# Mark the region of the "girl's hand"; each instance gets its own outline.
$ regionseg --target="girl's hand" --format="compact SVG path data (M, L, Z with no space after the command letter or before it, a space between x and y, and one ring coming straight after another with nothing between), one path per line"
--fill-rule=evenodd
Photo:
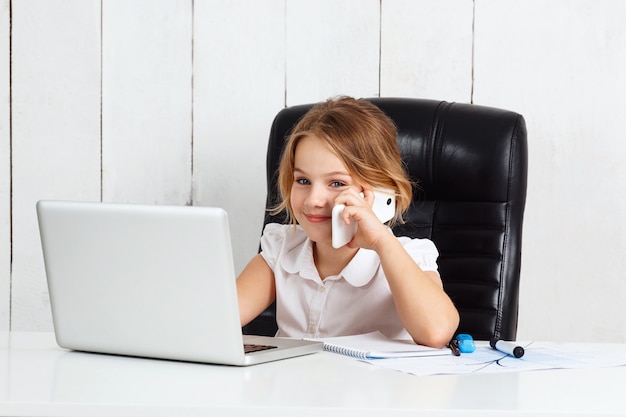
M334 204L344 204L345 206L341 216L342 220L349 224L354 221L358 222L358 227L355 235L351 241L346 245L352 249L359 247L369 249L374 249L381 238L387 235L391 235L386 227L377 217L372 209L375 197L374 192L370 189L362 189L363 197L354 189L350 189L341 193L335 200Z

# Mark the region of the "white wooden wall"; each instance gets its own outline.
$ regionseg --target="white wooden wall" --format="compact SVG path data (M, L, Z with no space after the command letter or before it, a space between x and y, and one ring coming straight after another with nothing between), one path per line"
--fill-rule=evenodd
M0 0L0 331L8 330L10 325L11 257L11 228L10 205L10 113L10 67L9 63L10 49L10 25L9 0Z
M625 126L621 121L626 110L622 97L626 94L626 2L617 0L111 0L0 0L0 330L52 330L34 204L42 198L223 206L230 214L237 271L257 250L265 197L265 146L272 118L283 106L322 100L332 95L421 97L496 106L518 111L526 117L529 132L530 170L524 241L519 339L626 341L626 218Z

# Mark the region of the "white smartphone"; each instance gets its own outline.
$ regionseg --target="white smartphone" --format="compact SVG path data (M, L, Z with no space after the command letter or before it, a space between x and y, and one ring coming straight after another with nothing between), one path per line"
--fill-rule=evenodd
M333 207L332 214L332 247L339 248L351 241L358 227L357 221L351 219L350 224L346 224L341 215L346 206L342 204L339 204ZM374 213L383 224L393 218L395 214L396 204L395 195L394 191L387 189L382 189L378 188L373 190L374 194L374 202L372 208Z

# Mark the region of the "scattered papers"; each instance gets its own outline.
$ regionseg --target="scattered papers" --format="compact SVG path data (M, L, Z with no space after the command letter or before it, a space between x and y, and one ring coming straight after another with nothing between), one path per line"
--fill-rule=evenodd
M599 344L538 342L520 343L525 349L525 355L518 359L495 350L488 346L488 342L477 342L476 352L459 356L450 355L415 358L400 358L365 360L365 362L378 366L420 376L443 374L489 373L529 371L534 370L596 368L626 366L626 344Z

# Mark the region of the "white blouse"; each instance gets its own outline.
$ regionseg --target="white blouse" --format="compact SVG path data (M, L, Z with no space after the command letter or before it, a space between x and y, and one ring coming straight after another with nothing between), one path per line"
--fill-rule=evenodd
M378 255L372 250L360 249L339 275L327 277L322 281L314 264L312 243L300 227L291 225L267 224L261 239L261 254L275 274L278 336L306 338L319 338L366 333L377 330L391 338L410 339L410 335L403 327L397 314L387 280L381 267ZM427 239L414 239L399 236L399 241L423 271L437 271L438 252L433 242Z

